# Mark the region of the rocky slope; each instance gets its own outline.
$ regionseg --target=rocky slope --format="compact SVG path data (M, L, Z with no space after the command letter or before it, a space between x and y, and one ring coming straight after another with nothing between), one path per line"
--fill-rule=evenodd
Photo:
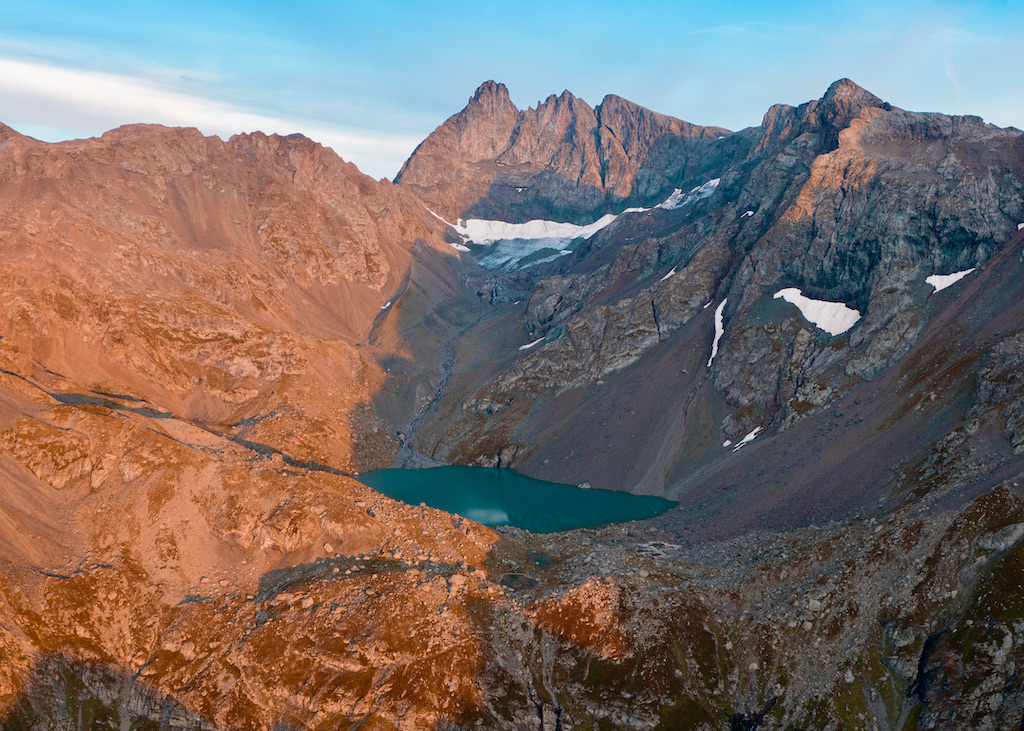
M95 139L47 145L0 128L0 490L0 728L807 729L1020 728L1023 722L1024 384L1017 375L1024 352L1024 137L973 118L903 112L843 79L812 103L771 108L760 127L736 132L692 126L609 95L596 109L567 93L519 112L503 86L489 82L416 150L394 184L374 181L304 137L237 136L226 142L190 131L135 125ZM511 465L542 478L672 496L680 507L652 521L546 535L486 527L422 506L401 505L364 487L349 476L396 458ZM439 217L590 222L606 212L622 214L560 258L506 273L485 270L444 243L453 233ZM833 336L775 293L786 288L857 311L852 328ZM974 269L940 292L925 279Z
M374 182L324 148L300 137L238 136L226 142L191 131L138 126L113 131L101 138L46 146L3 127L0 157L0 234L5 252L0 271L5 307L0 318L3 394L0 406L0 524L4 525L1 696L8 711L20 696L28 706L8 717L8 727L100 724L82 698L77 720L62 696L54 715L47 704L66 689L72 703L94 691L101 707L118 699L123 718L270 728L284 717L273 707L298 692L289 679L262 675L269 649L255 649L252 661L209 652L247 639L265 623L264 615L289 583L348 565L363 555L380 562L345 585L347 607L356 595L367 627L389 612L372 606L391 564L431 557L456 567L479 565L491 533L385 501L343 474L390 462L397 441L370 406L386 373L359 349L387 320L390 302L409 280L414 258L444 275L453 255L439 240L437 222L418 201L390 184ZM387 664L406 663L382 646L384 662L355 660L351 677L371 677ZM330 712L345 718L359 714L357 699L331 701ZM286 623L262 642L289 642L304 626ZM251 691L232 695L225 686L243 675ZM457 664L476 652L470 648L441 657ZM429 537L418 534L439 519Z
M226 143L194 131L132 126L110 132L101 139L44 145L5 130L0 164L0 233L5 253L0 271L6 306L0 315L3 337L50 371L67 374L83 385L83 394L119 393L145 399L178 415L240 440L270 446L292 458L346 470L360 469L360 452L388 454L389 440L367 406L383 376L379 368L356 349L411 270L414 246L438 246L437 221L401 189L371 180L329 151L301 137L238 136Z

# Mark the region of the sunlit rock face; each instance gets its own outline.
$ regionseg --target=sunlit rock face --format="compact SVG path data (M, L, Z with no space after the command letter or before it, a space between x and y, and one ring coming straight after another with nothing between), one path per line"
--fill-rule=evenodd
M1024 326L1024 140L975 118L905 112L842 79L815 102L770 108L761 126L737 132L691 125L609 95L595 108L566 92L521 112L493 81L418 147L394 183L375 181L302 136L240 135L225 141L188 130L132 125L96 139L46 145L0 126L0 721L2 728L423 729L1019 728L1023 718L1020 577L1024 552L1021 337ZM439 510L392 501L352 478L397 462L515 467L546 480L672 497L680 506L653 520L545 535L487 527ZM488 269L465 232L531 222L546 232L574 231L557 253Z
M227 143L192 130L129 126L96 139L46 145L16 136L6 141L0 167L4 195L0 205L5 255L0 270L5 299L3 335L46 369L72 377L87 391L115 392L146 399L178 416L245 440L269 444L293 458L348 470L357 469L359 440L369 453L387 451L386 435L368 422L358 441L352 423L375 391L381 372L354 349L408 270L413 243L431 239L430 216L403 191L368 179L331 152L301 137L237 136Z

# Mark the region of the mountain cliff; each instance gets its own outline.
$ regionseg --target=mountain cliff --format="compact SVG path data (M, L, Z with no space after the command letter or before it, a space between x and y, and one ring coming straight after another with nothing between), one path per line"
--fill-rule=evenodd
M45 145L0 125L0 532L0 728L413 729L1019 728L1024 720L1021 572L1024 567L1024 304L1024 134L971 118L903 111L844 79L815 101L769 108L761 125L736 132L689 124L609 95L594 109L567 91L520 112L503 85L489 82L417 148L393 183L370 179L328 150L300 136L239 135L225 141L190 130L134 125L88 140ZM390 463L508 465L540 478L671 497L679 506L652 520L546 535L482 526L450 513L386 499L352 478Z

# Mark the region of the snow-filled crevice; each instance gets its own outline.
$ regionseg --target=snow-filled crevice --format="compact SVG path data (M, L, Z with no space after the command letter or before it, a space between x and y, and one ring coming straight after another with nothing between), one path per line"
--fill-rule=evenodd
M707 363L707 367L711 367L713 361L717 354L720 340L724 333L724 327L723 314L728 298L725 298L716 309L714 317L715 334L709 359Z
M654 207L667 210L673 210L709 197L714 193L720 182L720 178L715 178L684 193L682 189L675 189L671 195L664 201Z
M757 437L758 434L762 431L762 427L757 427L742 438L742 440L733 447L732 452L736 452L737 451ZM722 446L728 446L732 442L727 442Z

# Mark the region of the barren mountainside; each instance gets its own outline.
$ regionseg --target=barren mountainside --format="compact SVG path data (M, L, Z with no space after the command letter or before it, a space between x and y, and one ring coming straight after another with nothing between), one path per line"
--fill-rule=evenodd
M567 91L519 111L503 85L488 81L414 151L393 183L373 180L310 139L248 134L225 141L188 130L135 124L97 138L46 145L0 125L0 728L9 729L613 729L1019 729L1024 721L1024 490L1024 134L969 117L905 111L842 79L816 101L768 109L760 126L738 131L692 125L610 95L593 108ZM652 520L549 534L497 527L383 497L354 479L371 468L445 463L509 467L546 480L669 497L679 506Z

